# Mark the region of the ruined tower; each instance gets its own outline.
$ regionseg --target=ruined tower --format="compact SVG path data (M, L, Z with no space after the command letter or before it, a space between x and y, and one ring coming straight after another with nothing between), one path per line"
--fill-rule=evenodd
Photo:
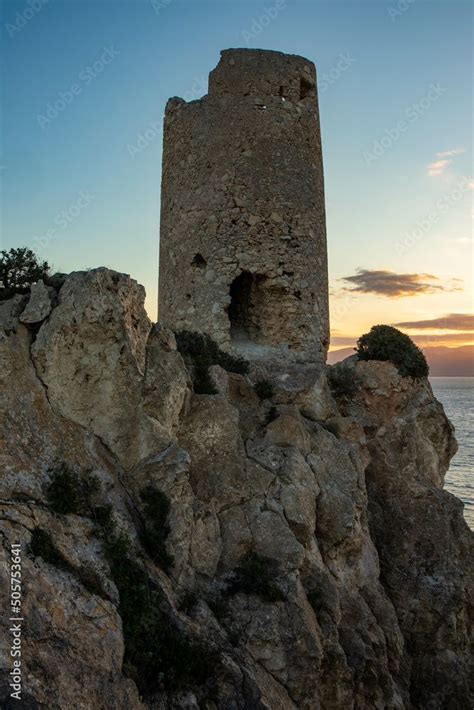
M225 349L242 351L251 358L275 352L318 363L325 360L329 337L327 259L323 170L315 69L313 63L301 57L267 50L232 49L223 51L218 66L210 73L208 94L201 99L187 103L178 97L170 99L166 108L164 136L160 252L159 319L166 327L206 332Z

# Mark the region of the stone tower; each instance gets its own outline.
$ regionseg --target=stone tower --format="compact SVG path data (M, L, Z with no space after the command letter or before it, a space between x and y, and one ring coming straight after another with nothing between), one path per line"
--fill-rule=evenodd
M185 329L207 333L225 349L243 352L248 358L277 353L306 361L324 362L329 340L327 257L323 171L315 67L313 63L301 57L267 50L233 49L223 51L218 66L210 74L208 95L188 103L176 97L169 100L165 112L161 218L159 308L159 321L175 330Z

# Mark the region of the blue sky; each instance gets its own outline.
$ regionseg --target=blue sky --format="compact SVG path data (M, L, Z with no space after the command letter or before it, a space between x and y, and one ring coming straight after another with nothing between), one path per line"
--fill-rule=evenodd
M106 0L8 0L2 4L1 29L2 95L1 160L2 197L1 248L28 244L61 271L104 265L129 273L147 287L149 315L156 316L162 117L168 96L196 99L206 93L208 72L218 63L220 49L237 46L267 48L304 55L317 63L325 172L334 342L340 346L374 322L414 321L470 311L471 241L472 81L472 6L469 2L408 0L332 2L296 0L245 1L157 0L116 1ZM417 275L421 288L394 298L372 291L370 279L344 283L341 278L357 274L357 269Z

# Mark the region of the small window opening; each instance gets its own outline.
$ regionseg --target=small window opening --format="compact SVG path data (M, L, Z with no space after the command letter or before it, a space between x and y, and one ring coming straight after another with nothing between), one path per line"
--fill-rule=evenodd
M301 77L300 80L300 100L303 100L313 92L314 88L313 84L303 77Z
M204 268L208 265L206 261L200 253L197 253L194 257L191 263L193 267L194 266L200 268Z

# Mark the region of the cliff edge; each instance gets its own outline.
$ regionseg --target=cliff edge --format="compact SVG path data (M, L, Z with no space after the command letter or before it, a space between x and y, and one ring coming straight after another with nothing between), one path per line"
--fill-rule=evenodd
M328 386L328 368L283 363L271 370L255 363L245 375L215 363L208 367L215 394L197 394L192 384L196 373L177 349L175 335L146 318L143 288L127 276L103 268L70 274L58 290L38 284L29 297L19 296L0 304L2 609L10 608L11 545L21 545L22 701L27 708L189 708L224 709L471 708L468 686L473 594L473 536L463 519L461 502L443 490L443 478L456 448L453 430L427 381L401 377L391 363L349 361L349 385L334 387L341 366L334 366ZM9 614L2 614L0 701L3 707L14 707L9 677L12 666Z

